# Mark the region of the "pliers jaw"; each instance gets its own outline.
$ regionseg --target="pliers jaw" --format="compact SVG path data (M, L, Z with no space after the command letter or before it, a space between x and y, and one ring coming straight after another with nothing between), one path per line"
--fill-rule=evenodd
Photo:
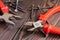
M41 23L44 22L40 20L36 22L28 22L24 25L29 26L35 26L32 28L28 29L28 31L32 31L38 28L43 28L43 24Z
M25 26L34 26L31 28L27 29L27 31L34 31L36 29L42 32L44 35L44 36L48 35L43 31L44 24L43 26L43 21L41 20L34 22L29 22L25 23Z
M16 24L12 21L8 19L10 19L10 17L19 18L20 19L22 17L18 16L8 13L4 13L4 14L0 16L0 19L3 19L6 23L14 25Z

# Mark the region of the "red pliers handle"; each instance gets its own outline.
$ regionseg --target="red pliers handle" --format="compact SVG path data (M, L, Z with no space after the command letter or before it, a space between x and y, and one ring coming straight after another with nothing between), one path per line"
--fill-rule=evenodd
M4 2L3 4L2 0L0 0L0 13L2 10L2 13L8 13L9 11L8 7L4 5Z
M55 6L55 7L47 11L44 15L40 14L39 16L39 20L43 20L44 24L45 22L43 29L45 33L46 31L46 34L52 33L59 34L60 36L60 28L58 27L53 26L49 24L46 24L47 19L48 19L54 14L58 12L60 12L60 6Z

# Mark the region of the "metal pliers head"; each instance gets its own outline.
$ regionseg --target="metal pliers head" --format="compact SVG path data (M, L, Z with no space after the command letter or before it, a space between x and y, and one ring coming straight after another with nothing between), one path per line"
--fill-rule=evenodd
M33 31L38 28L43 28L43 23L42 25L43 21L39 20L40 21L32 22L28 22L24 25L32 26L33 24L34 27L27 30L28 31Z
M21 18L21 17L13 14L7 13L2 14L4 15L0 15L0 19L3 19L5 22L10 24L15 25L15 23L8 19L11 17L17 18Z

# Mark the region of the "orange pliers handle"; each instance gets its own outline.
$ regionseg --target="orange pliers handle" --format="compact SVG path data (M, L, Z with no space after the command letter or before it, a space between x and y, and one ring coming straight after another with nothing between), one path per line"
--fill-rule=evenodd
M1 12L5 13L9 12L9 10L7 6L5 6L5 4L1 1L3 0L0 0L0 12L3 11Z
M45 23L47 20L48 19L57 12L60 12L60 6L57 6L47 11L44 15L40 14L39 16L39 20L43 20Z
M60 12L60 6L57 6L47 11L44 15L40 14L39 16L39 20L43 20L44 24L45 22L43 29L45 33L46 31L46 35L47 34L51 33L60 34L60 28L58 27L53 26L49 24L46 24L47 19L48 19L54 14L58 12Z

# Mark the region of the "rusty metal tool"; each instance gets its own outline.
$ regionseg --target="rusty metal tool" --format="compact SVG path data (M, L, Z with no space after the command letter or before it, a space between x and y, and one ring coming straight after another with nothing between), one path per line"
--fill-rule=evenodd
M18 12L18 1L20 0L16 0L16 7L15 12Z
M38 5L35 9L35 4L32 4L31 7L30 11L29 9L30 13L30 17L31 21L37 21L34 19L37 19L37 13L39 9Z
M11 1L6 3L10 3L8 5L16 10L13 10L16 12L21 11L25 13L26 12L23 8L18 5L19 3L19 1L24 1L22 0L16 0L13 2L10 0Z
M22 13L26 13L26 12L22 7L18 6L17 10L18 8L18 11L24 12ZM11 5L9 6L11 7L15 9L16 9L16 7L15 3L10 2Z

